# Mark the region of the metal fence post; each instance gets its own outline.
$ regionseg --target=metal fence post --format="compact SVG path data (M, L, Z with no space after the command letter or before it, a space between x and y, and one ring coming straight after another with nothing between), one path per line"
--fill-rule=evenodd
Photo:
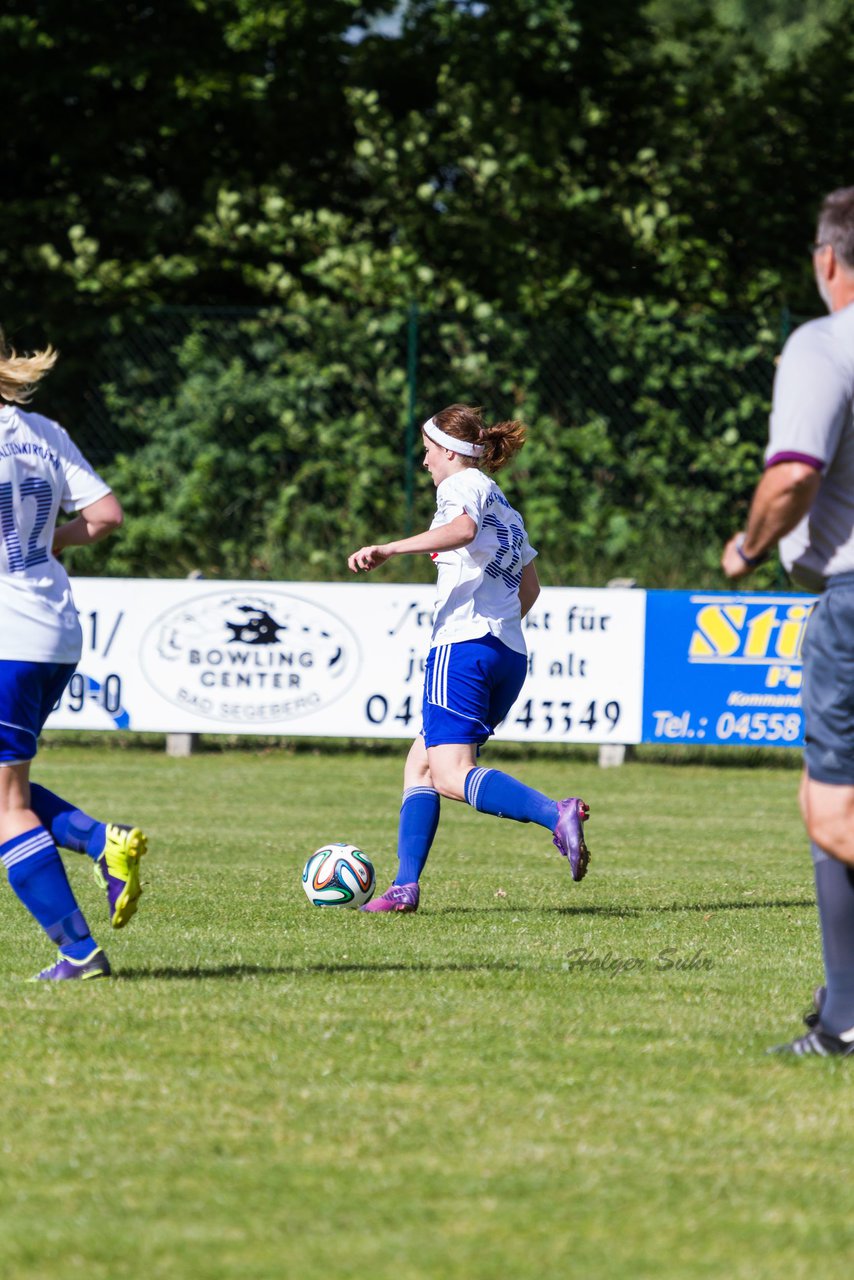
M407 535L411 534L413 523L414 493L414 454L417 381L418 337L418 304L414 301L409 305L407 328L407 371L408 405L405 438L406 467L405 480L405 501L406 505L405 524L405 531Z
M599 766L604 768L613 767L619 767L632 758L634 752L632 746L628 744L612 743L603 743L599 745L598 760ZM607 584L607 588L636 588L638 584L635 578L612 578Z
M166 754L171 757L180 758L188 757L193 754L198 743L200 735L196 732L173 733L166 734ZM201 570L192 570L187 576L187 580L196 581L201 580L204 576Z

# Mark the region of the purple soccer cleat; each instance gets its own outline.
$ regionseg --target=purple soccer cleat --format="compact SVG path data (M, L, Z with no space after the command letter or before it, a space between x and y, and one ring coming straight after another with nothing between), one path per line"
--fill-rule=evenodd
M553 842L563 856L568 858L573 880L580 881L585 876L590 858L590 854L584 839L582 825L589 817L589 807L581 798L574 797L558 801L558 819L553 836Z
M420 895L418 882L401 885L394 884L380 896L363 905L360 909L367 912L389 912L412 913L418 910Z
M37 974L33 981L56 981L74 979L99 979L111 976L111 969L106 954L98 946L84 960L74 960L60 954L58 962Z

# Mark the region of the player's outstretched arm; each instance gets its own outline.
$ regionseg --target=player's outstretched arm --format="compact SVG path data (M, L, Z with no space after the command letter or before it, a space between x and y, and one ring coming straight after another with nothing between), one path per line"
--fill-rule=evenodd
M120 527L123 522L123 512L120 504L113 494L109 493L81 510L76 517L55 529L52 547L54 555L67 546L92 544Z
M473 541L477 533L477 524L469 515L461 514L448 523L407 538L383 544L368 545L348 556L348 566L353 572L373 570L394 555L417 553L438 553L444 551L460 549Z

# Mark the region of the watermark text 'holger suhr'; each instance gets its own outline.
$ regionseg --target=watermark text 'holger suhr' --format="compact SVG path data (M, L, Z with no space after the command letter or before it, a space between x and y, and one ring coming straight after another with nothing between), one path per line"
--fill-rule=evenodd
M702 947L690 952L681 952L675 947L664 948L652 956L622 954L609 949L598 951L591 948L579 947L568 951L563 967L567 969L577 969L602 973L608 976L615 976L620 973L646 972L650 973L703 972L711 970L714 966L713 958Z

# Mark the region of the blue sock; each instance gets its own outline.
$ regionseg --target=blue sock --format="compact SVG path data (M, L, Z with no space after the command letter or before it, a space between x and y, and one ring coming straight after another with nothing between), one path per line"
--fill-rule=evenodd
M827 995L821 1010L821 1024L832 1034L837 1035L854 1027L854 869L827 854L813 843L811 847L814 863L816 890L825 966Z
M431 848L438 825L440 813L440 797L437 791L430 787L418 786L405 789L401 806L398 835L398 855L400 864L394 884L414 883L419 880Z
M45 828L49 831L57 845L78 852L84 852L94 860L103 853L106 840L106 826L77 808L43 786L33 783L31 787L31 807Z
M54 842L44 827L38 826L0 845L0 858L6 867L10 886L22 903L64 954L76 959L86 958L96 946L84 917L76 902Z
M469 772L465 780L465 799L475 810L521 822L534 822L553 832L559 815L557 802L498 770L476 767Z

